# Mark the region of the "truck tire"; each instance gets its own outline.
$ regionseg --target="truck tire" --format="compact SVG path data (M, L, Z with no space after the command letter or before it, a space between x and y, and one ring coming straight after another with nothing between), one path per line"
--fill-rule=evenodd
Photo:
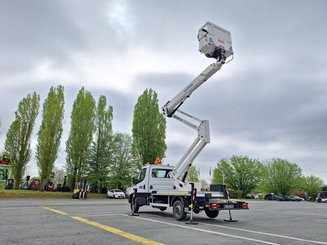
M183 203L181 202L183 201L178 200L174 202L173 207L173 214L176 220L181 221L185 219L186 215L186 214Z
M210 218L216 218L218 216L219 212L220 211L215 210L211 211L207 209L205 209L205 211L206 215Z

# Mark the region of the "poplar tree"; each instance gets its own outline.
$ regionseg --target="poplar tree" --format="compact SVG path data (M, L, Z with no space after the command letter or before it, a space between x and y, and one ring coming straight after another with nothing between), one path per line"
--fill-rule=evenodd
M165 141L166 122L165 117L161 114L159 110L157 93L151 89L146 89L140 97L139 97L134 109L134 113L132 129L132 145L133 153L144 163L148 162L153 163L158 155L161 158L163 158L167 147Z
M39 170L39 174L41 181L41 190L44 190L45 185L49 179L52 171L54 167L54 163L57 158L63 129L62 126L64 114L64 90L63 86L58 86L57 88L51 87L47 97L43 105L42 118L42 122L38 134L38 142L36 150L36 157L37 163Z
M86 91L82 88L79 92L75 101L74 102L72 111L71 116L71 126L70 130L69 137L66 143L66 151L67 155L66 160L66 168L68 176L70 181L70 186L73 190L76 182L80 182L82 177L86 176L87 165L91 158L91 152L92 138L95 128L95 101L93 97L90 92Z
M5 148L6 155L10 157L11 164L12 170L12 174L14 178L14 189L18 189L20 183L25 173L26 165L29 161L31 157L31 151L30 147L31 141L31 137L33 130L36 118L38 114L39 108L39 103L40 99L39 95L34 92L33 94L29 94L19 102L18 109L15 113L15 118L10 127L6 135Z
M111 105L107 105L106 96L100 96L96 109L95 124L96 129L93 143L92 144L92 158L89 164L88 173L88 177L90 182L95 189L101 189L106 187L106 183L108 178L109 171L109 167L111 163L112 159L113 143L112 121L113 117L113 109Z

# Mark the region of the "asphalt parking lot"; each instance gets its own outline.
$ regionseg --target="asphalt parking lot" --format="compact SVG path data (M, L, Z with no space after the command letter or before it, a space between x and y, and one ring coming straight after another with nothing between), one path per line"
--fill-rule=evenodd
M35 200L0 200L0 244L131 244L274 244L327 244L327 204L323 203L260 201L249 201L250 210L232 211L233 218L239 222L228 223L223 220L229 217L227 212L221 212L216 219L208 219L203 212L193 217L198 225L188 225L183 222L179 222L174 219L170 209L164 212L147 207L141 207L139 216L129 216L129 206L126 200Z

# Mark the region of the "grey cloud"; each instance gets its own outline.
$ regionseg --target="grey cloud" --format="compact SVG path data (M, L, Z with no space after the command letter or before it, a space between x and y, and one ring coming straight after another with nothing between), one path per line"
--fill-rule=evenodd
M51 59L54 63L59 64L67 62L70 52L84 46L79 37L80 33L70 18L69 11L59 2L54 2L46 1L40 2L2 1L0 9L0 28L2 38L0 48L2 55L1 72L18 72L25 69L31 68L34 64Z
M56 68L64 67L72 69L77 65L72 59L77 55L95 55L112 58L113 54L122 53L127 51L126 41L129 40L123 36L118 35L122 27L118 26L111 22L108 14L113 7L113 1L108 2L104 1L97 1L97 4L77 1L45 1L39 2L33 1L25 2L13 0L0 2L0 29L2 37L0 45L0 51L2 58L0 65L2 75L23 72L47 61Z

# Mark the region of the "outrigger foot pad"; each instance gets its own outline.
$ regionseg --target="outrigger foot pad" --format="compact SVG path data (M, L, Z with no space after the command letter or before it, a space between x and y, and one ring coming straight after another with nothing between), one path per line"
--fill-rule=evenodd
M238 222L238 220L228 219L224 219L225 222Z
M194 220L190 220L186 222L185 223L185 224L196 225L199 223L197 222L192 221Z
M239 222L237 220L233 220L231 215L231 211L229 209L229 219L224 219L225 222Z

